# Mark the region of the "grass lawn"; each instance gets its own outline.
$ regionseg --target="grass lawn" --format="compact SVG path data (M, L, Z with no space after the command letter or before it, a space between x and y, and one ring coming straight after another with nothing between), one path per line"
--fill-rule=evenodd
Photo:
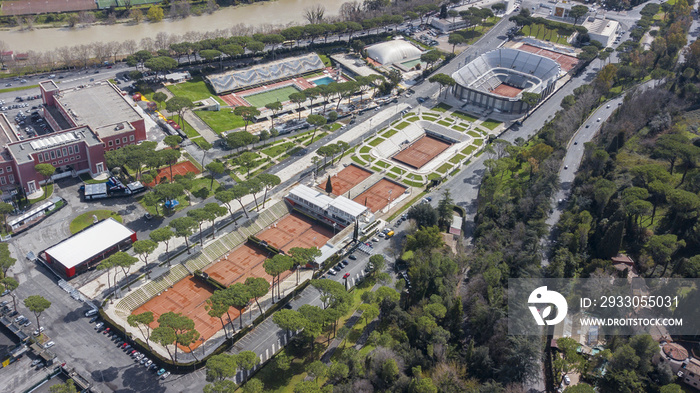
M182 119L182 122L180 119L178 115L172 115L172 120L179 124L183 125L182 128L185 133L188 137L189 138L195 138L201 136L186 120Z
M292 147L295 146L295 142L284 142L286 143L278 144L274 145L268 148L261 150L261 152L269 156L270 157L275 157L285 152Z
M449 105L444 103L441 103L432 108L432 110L439 112L445 112L453 108Z
M383 168L375 166L371 168L373 171L378 172L382 172L383 170Z
M373 147L375 147L379 145L380 144L385 141L385 139L378 137L373 140L369 142L369 145Z
M380 135L383 136L381 137L388 138L396 134L398 131L392 129Z
M439 120L437 123L441 125L448 126L448 128L451 124L451 123L445 120Z
M51 196L53 192L54 184L52 183L47 185L43 186L44 192L44 194L40 197L36 199L28 199L29 204L33 204L39 202L41 202L45 200Z
M367 146L362 146L360 149L360 153L363 154L369 153L371 151L371 147Z
M402 130L410 124L407 122L403 122L399 124L395 127L398 130Z
M383 161L379 161L375 164L383 168L387 168L391 167L391 164L387 163Z
M452 163L454 164L457 164L466 157L464 155L458 154L457 154L448 161Z
M245 124L241 116L238 116L232 113L231 109L225 109L220 111L193 111L203 121L215 132L220 135L222 132L242 127L244 127Z
M196 144L200 147L201 147L202 143L207 141L202 137L200 136L201 137L190 138L190 140Z
M328 130L332 132L339 129L342 125L342 124L337 122L332 124L328 127Z
M351 158L354 162L362 166L365 166L366 164L365 162L360 159L357 155L352 155Z
M110 210L92 210L94 211L89 211L80 215L71 221L69 228L72 235L86 228L94 223L94 219L93 215L97 217L98 221L111 217L121 223L123 220L121 216L117 213Z
M481 138L481 134L480 134L475 131L471 130L467 132L467 134L475 138Z
M473 122L477 120L477 118L460 111L456 111L451 114L463 120L470 121L468 122Z
M392 172L394 172L398 174L403 174L405 171L398 167L394 167L389 170Z
M386 175L387 176L395 180L398 179L399 176L393 173L389 172L387 172Z
M8 88L0 89L0 93L5 93L9 92L25 90L35 88L39 86L40 85L22 85L24 86L12 87Z
M462 132L466 130L467 129L459 126L452 126L452 128L458 131Z
M452 164L449 163L445 163L437 169L438 172L444 174L445 172L446 174L448 170L452 168Z
M288 85L283 87L249 95L242 98L253 106L257 108L265 107L265 105L279 101L280 102L289 101L289 97L291 94L299 92L299 89L292 85Z
M481 123L481 125L490 129L491 130L495 129L497 127L503 123L492 119L487 119L487 120Z
M404 119L409 122L413 122L419 120L419 117L417 116L414 116Z
M155 206L147 206L143 201L143 197L138 198L138 203L151 214L155 216L169 216L189 206L189 202L188 198L184 194L176 199L180 203L173 209L164 209L163 204L159 202L157 212Z
M88 184L98 184L107 182L107 179L103 180L98 180L92 179L92 178L89 174L85 173L84 173L80 175L81 180L85 183Z
M210 192L211 179L208 174L203 177L197 178L192 181L192 186L190 187L191 191L190 192L194 195L201 197L200 193L204 193L200 189L206 189L208 196L219 187L219 183L214 179L212 191Z
M569 45L567 41L568 36L559 35L556 29L547 29L544 25L540 24L530 24L522 28L522 33L526 36L531 36L536 38L542 40L553 42L564 45Z
M437 120L437 117L429 116L422 115L424 120L433 121L433 122Z
M469 146L460 152L463 154L468 155L469 155L474 151L476 150L476 147L472 145Z
M203 80L201 77L196 77L189 81L177 84L167 86L168 90L175 95L188 98L194 102L211 97L213 97L222 105L227 105L224 101L219 98L214 92L210 90L208 85Z
M478 146L481 146L482 145L484 141L481 139L475 139L473 143Z

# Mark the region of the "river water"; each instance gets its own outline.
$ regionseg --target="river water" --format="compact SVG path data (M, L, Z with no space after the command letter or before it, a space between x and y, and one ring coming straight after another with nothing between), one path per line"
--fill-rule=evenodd
M6 42L11 50L18 52L26 52L30 50L40 52L49 51L61 46L72 46L97 42L123 41L131 39L137 42L146 37L154 38L160 32L179 35L192 31L205 32L220 29L228 29L238 24L243 24L254 27L268 24L277 25L285 25L291 23L304 24L305 20L303 14L305 9L320 3L325 6L325 16L334 16L338 14L341 4L348 0L277 0L259 2L254 4L223 8L213 13L173 20L168 19L157 23L143 22L137 25L121 23L114 25L98 25L82 28L49 28L24 31L17 29L0 31L0 40Z

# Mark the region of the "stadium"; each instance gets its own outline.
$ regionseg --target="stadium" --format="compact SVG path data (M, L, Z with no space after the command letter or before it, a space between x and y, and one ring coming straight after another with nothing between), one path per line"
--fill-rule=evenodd
M456 98L468 104L502 113L513 114L525 113L530 109L528 104L522 101L522 93L527 92L539 94L541 99L552 93L561 71L561 66L555 61L547 57L532 53L515 49L501 48L483 54L452 74L453 78L456 82L453 92Z
M313 87L339 81L345 81L342 77L334 74L332 69L327 69L323 62L317 54L311 53L305 55L287 58L263 64L240 70L235 70L212 75L206 77L214 92L222 98L230 106L251 106L262 109L267 103L288 101L291 94Z

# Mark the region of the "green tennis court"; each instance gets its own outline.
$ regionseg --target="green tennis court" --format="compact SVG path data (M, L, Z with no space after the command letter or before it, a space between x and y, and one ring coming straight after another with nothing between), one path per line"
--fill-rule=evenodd
M97 0L97 5L99 9L104 9L112 7L126 7L126 1L122 0ZM131 6L143 5L146 4L159 3L163 0L132 0L129 2Z
M242 97L255 108L260 108L270 103L277 102L284 102L289 100L289 96L294 93L300 91L295 85L289 85L280 88L263 92L253 94Z

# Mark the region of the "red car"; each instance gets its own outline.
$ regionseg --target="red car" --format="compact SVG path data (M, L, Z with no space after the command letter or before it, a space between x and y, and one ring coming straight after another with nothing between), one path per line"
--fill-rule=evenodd
M104 334L108 334L110 332L110 328L106 328L102 333Z
M130 344L127 343L124 343L123 345L122 343L122 348L127 348L125 347Z
M347 279L350 275L350 273L346 273L343 277L343 279Z

